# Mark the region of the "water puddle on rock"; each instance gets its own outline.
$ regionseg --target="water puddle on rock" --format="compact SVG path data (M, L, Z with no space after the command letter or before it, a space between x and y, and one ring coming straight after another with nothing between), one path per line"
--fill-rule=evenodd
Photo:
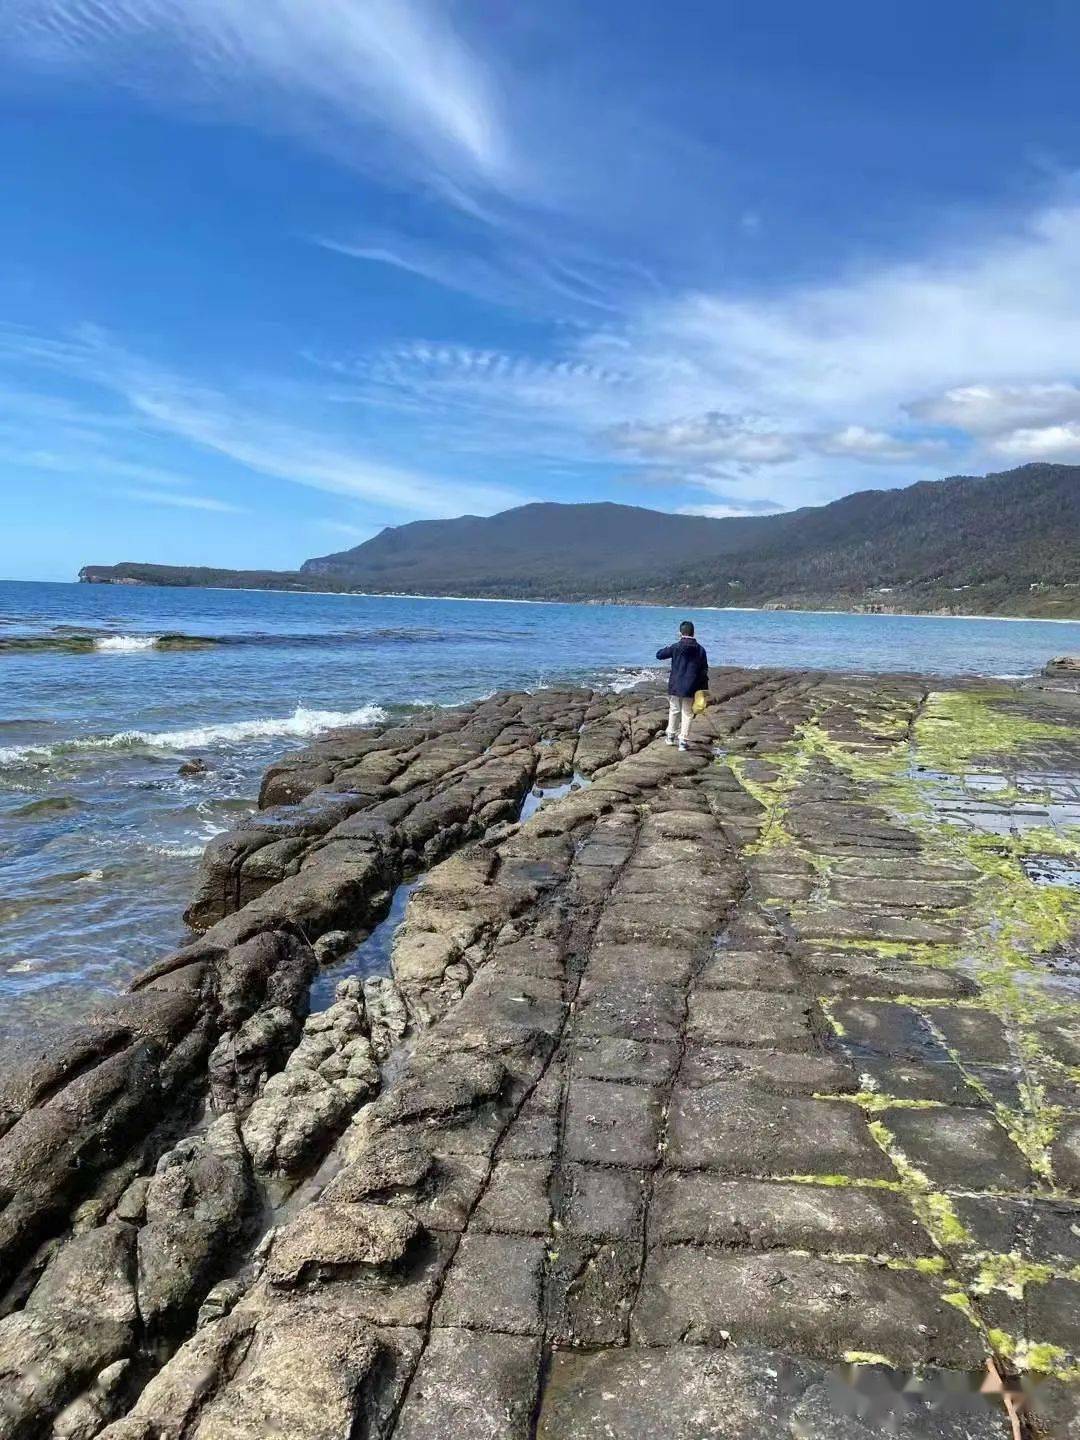
M1061 887L1080 890L1080 856L1031 855L1022 857L1020 862L1029 879L1038 885Z
M1032 976L1018 975L1018 981L1053 997L1075 1003L1080 994L1080 936L1074 935L1070 941L1054 950L1038 953L1032 957L1038 969ZM1020 863L1026 875L1035 885L1080 891L1080 855L1059 855L1037 854L1020 857Z
M995 772L969 772L959 775L914 766L908 772L934 820L957 828L1005 838L1035 829L1052 827L1056 822L1046 795L1037 787L1020 788L1020 779Z
M311 986L310 997L310 1008L312 1012L325 1010L334 1002L337 985L346 978L357 977L362 981L373 976L386 976L390 974L390 958L396 933L403 922L408 899L424 877L416 876L399 884L394 892L387 915L357 946L323 967Z
M1003 1381L987 1370L968 1372L932 1369L917 1373L904 1371L884 1364L857 1363L833 1367L825 1377L824 1391L834 1415L854 1418L879 1427L883 1435L902 1433L923 1434L967 1433L967 1424L988 1413L1006 1416L1003 1394L1008 1392L1014 1402L1025 1408L1028 1398L1015 1382Z
M546 801L557 800L572 792L586 789L593 783L576 770L571 778L554 786L535 786L525 797L518 817L519 823L528 820Z

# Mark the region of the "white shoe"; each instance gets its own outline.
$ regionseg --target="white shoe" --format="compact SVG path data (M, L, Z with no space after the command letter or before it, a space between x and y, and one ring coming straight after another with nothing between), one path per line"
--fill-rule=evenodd
M678 748L680 752L687 752L689 748L688 742L680 739L678 742Z
M665 738L665 743L669 746L674 746L676 743L676 738L674 735L666 734L664 738Z

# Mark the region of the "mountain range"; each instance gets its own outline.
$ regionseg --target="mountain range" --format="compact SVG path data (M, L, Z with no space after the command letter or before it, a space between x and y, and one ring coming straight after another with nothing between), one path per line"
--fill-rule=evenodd
M355 548L307 560L297 572L233 571L130 563L84 567L79 579L101 583L206 585L503 598L741 606L1080 617L1080 465L1031 464L985 477L958 476L899 489L859 492L822 506L763 516L715 518L606 503L524 505L493 516L421 521L386 529Z

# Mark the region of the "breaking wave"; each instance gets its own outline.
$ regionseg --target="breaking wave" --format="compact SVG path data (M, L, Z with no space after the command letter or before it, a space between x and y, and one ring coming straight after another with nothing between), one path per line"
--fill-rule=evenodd
M651 669L645 668L629 670L618 670L614 672L607 672L601 683L602 688L618 693L627 691L644 682L656 681L659 673L655 667Z
M58 626L54 633L44 634L5 636L0 639L0 654L62 654L75 655L95 653L117 654L156 650L167 651L200 650L226 643L214 637L192 635L175 632L152 634L107 634L77 631Z
M0 637L0 654L127 654L151 651L179 651L226 647L361 647L391 645L406 645L503 643L527 638L524 632L505 629L470 630L427 627L386 627L332 631L296 632L254 632L217 635L193 635L180 632L153 634L106 634L58 627L51 633Z
M158 644L159 636L141 636L119 635L99 638L95 642L94 648L101 652L131 652L152 649Z
M83 751L121 749L175 750L182 752L236 744L255 739L286 737L301 739L310 738L331 729L372 725L386 721L386 711L378 705L370 704L349 711L318 710L298 705L291 716L256 718L160 732L129 730L105 737L91 737L62 741L46 746L32 744L0 748L0 766L47 763L51 757Z

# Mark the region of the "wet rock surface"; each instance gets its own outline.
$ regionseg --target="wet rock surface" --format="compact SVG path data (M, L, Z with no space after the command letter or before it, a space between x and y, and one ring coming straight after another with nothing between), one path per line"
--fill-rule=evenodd
M50 1054L22 1053L0 1070L0 1255L8 1288L0 1325L0 1437L214 1440L281 1434L363 1440L439 1437L868 1437L982 1440L1014 1433L1003 1389L1027 1436L1073 1436L1080 1392L1080 944L1080 707L1070 688L720 670L689 754L661 743L666 704L658 686L614 696L575 691L503 696L391 729L337 734L268 772L259 816L209 849L189 916L203 932ZM389 974L355 968L356 940L385 914L396 886L423 871L387 944ZM309 987L320 963L340 979L330 1004L307 1015ZM563 790L526 807L533 785Z

